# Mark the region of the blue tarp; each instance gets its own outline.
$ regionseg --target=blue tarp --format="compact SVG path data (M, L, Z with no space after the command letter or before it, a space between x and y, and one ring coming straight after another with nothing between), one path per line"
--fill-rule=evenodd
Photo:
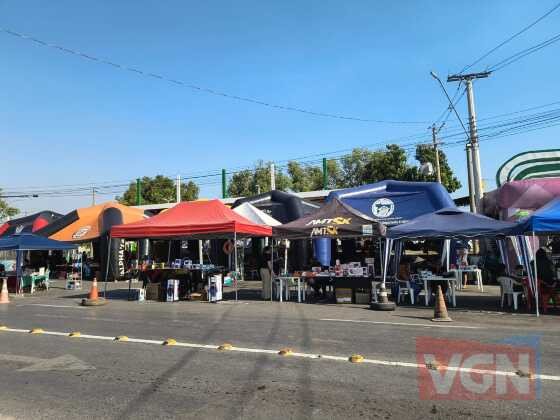
M388 180L378 183L330 192L327 201L335 197L378 222L382 222L388 226L405 223L420 215L430 213L443 208L456 207L449 194L441 184L433 182L412 182Z
M407 223L389 228L387 232L387 237L393 239L401 239L405 238L414 239L428 238L445 239L462 239L482 237L502 237L515 235L517 224L493 219L479 214L475 214L455 208L446 208L427 214L418 217Z
M560 233L560 198L556 198L526 218L519 220L518 227L519 234L522 234L534 232L536 234L549 234Z
M76 245L65 242L53 240L40 236L27 233L22 234L18 234L0 238L0 250L18 250L22 251L27 250L68 250L77 248Z

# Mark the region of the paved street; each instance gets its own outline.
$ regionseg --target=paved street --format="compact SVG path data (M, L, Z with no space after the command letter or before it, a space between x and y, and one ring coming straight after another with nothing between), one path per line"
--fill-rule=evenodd
M393 313L371 312L363 306L319 305L250 301L219 303L183 302L174 304L129 302L114 299L106 307L86 308L79 306L79 293L54 290L31 297L13 298L11 303L0 307L0 323L10 329L0 332L0 372L4 384L0 399L0 416L20 418L74 418L79 417L126 418L196 417L201 418L471 418L477 417L518 418L555 418L560 408L560 380L541 380L541 399L534 401L425 401L419 398L417 368L405 365L416 362L415 341L418 336L480 341L491 344L515 335L541 335L541 375L560 376L560 327L556 316L546 316L536 321L533 316L465 311L450 312L455 322L448 324L431 324L431 309L400 307ZM352 354L364 355L367 363L353 364L345 360ZM228 342L240 350L220 352L213 347ZM296 355L281 357L277 351L289 346ZM163 347L161 340L174 338L180 345ZM44 334L28 334L31 328L43 328ZM126 335L131 341L116 342L113 337ZM81 331L82 337L70 338L67 333Z

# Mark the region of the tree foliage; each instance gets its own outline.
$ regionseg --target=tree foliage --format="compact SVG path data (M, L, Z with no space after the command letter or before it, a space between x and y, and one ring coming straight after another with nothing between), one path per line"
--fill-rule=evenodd
M233 197L237 197L255 195L261 192L270 191L271 182L270 175L270 164L259 160L253 170L244 170L233 174L229 183L228 190L228 196ZM284 191L291 189L291 178L285 174L280 170L275 170L275 177L276 189Z
M435 150L431 147L418 146L414 157L417 162L413 164L409 162L406 151L398 145L392 144L381 150L370 150L363 148L356 148L348 155L338 160L327 160L327 166L328 170L327 189L346 188L390 179L408 181L436 181L436 174L424 175L419 170L418 165L430 162L435 169ZM276 172L276 189L291 190L295 192L311 191L323 189L323 174L321 166L311 165L303 165L295 161L288 162L286 173ZM254 170L245 170L234 174L229 182L228 192L230 197L248 196L270 190L270 179L269 165L261 161L257 163ZM460 182L454 175L448 163L445 153L440 151L439 156L443 186L451 193L462 187Z
M156 204L176 201L176 181L168 177L162 175L158 175L154 177L145 177L141 178L141 198L142 204ZM198 199L199 188L194 182L190 181L186 183L181 183L181 201L188 201ZM121 204L130 205L136 205L136 182L131 182L128 188L122 196L116 198Z
M7 217L11 217L16 215L19 213L19 209L10 206L8 202L2 199L0 199L0 220L3 220L7 218ZM2 189L0 189L0 197L2 194Z

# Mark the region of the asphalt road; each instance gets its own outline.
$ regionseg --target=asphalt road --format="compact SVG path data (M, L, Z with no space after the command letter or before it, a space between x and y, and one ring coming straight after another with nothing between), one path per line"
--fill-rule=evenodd
M528 401L426 400L420 399L418 367L405 365L416 362L416 337L428 337L473 341L490 344L515 336L536 335L540 338L540 373L560 379L560 324L557 316L547 316L537 320L528 315L451 312L455 322L448 324L430 323L431 310L420 308L401 308L391 313L373 312L359 306L316 305L251 301L215 304L184 302L172 304L113 301L105 307L81 308L75 295L68 292L14 299L7 305L0 306L0 324L17 330L0 331L0 376L3 382L0 397L0 418L195 418L384 418L557 418L560 411L560 381L555 379L540 380L540 398ZM243 351L219 351L212 347L227 341ZM282 357L275 353L284 346L305 354ZM352 354L362 354L369 362L353 364L345 360ZM111 339L121 335L155 342L119 342ZM193 347L160 345L169 337ZM28 330L36 327L59 334L28 334ZM66 335L72 331L81 331L82 337L71 338Z

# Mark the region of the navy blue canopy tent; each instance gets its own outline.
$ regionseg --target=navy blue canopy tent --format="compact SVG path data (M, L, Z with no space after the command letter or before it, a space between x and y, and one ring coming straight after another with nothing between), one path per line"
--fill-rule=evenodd
M327 201L335 197L364 214L379 222L383 222L386 226L390 226L405 223L418 216L444 208L456 207L448 192L441 184L432 182L412 182L387 180L378 183L352 188L334 191L329 194Z
M560 234L560 198L556 198L527 217L518 222L516 229L518 235L532 235L533 239L533 244L538 243L535 239L536 235L541 235ZM536 306L538 316L538 295L537 291L538 285L537 278L538 280L537 264L536 259L531 255L530 244L526 237L518 236L518 245L524 265L528 268L531 258L533 257L533 270L528 269L527 273L535 292Z
M336 198L368 217L389 227L407 222L415 217L444 208L456 207L449 194L441 184L432 182L413 182L386 180L377 183L351 188L333 191L327 196L327 201ZM330 241L326 239L315 239L316 258L324 265L330 265L331 254L330 247Z
M423 238L444 239L465 239L485 237L502 237L515 235L515 231L517 224L493 219L479 214L475 214L455 208L445 208L431 213L420 216L407 223L389 228L387 232L387 237L391 239L419 239Z
M0 250L14 250L18 251L37 250L65 250L76 249L75 245L70 243L48 239L48 238L28 233L22 233L0 238Z
M76 245L69 243L50 239L29 233L22 233L0 238L0 250L12 250L16 251L16 273L18 285L20 285L21 269L21 255L23 251L40 250L40 251L51 250L66 250L77 249Z

